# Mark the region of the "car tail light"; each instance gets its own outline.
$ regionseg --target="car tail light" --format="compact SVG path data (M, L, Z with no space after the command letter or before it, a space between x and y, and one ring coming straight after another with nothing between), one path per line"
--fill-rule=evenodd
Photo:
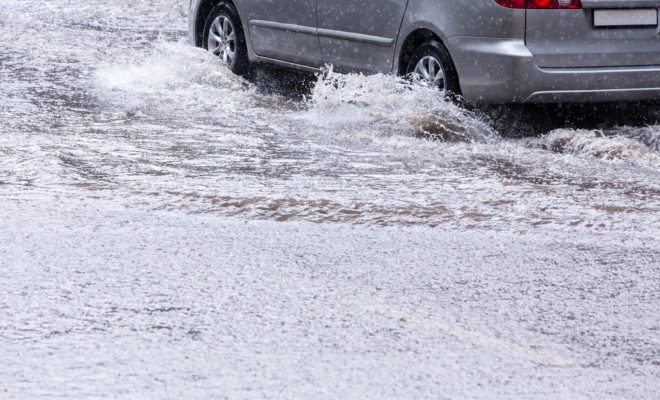
M581 9L582 7L581 0L495 0L495 2L502 6L510 8L542 9Z

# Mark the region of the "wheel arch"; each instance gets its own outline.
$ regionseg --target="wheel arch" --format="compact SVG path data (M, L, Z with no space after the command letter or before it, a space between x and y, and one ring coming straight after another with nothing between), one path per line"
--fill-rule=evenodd
M203 31L207 16L215 6L223 2L229 3L238 11L234 0L200 0L197 8L197 12L195 16L194 23L194 45L198 47L202 47L202 40L204 33ZM242 19L241 17L241 22L244 23Z
M436 41L448 50L441 37L432 30L423 26L422 28L417 28L413 30L406 35L399 48L397 63L395 72L399 75L405 74L409 62L416 49L423 44L430 41Z
M435 41L445 49L449 55L454 70L456 74L457 83L459 92L461 91L460 82L460 75L456 65L456 63L451 51L445 43L442 36L436 33L436 30L432 27L424 26L420 26L408 32L398 49L395 67L395 74L400 75L405 75L407 70L408 64L416 50L422 45L431 41Z

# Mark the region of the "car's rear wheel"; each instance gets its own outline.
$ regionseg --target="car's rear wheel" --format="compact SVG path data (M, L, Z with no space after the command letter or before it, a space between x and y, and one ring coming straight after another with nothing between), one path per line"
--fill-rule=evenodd
M207 16L204 29L203 44L208 51L221 58L235 74L243 76L249 74L251 67L248 55L245 37L239 17L237 12L233 6L226 2L222 2L213 8Z
M408 64L406 72L415 83L435 87L445 91L450 94L455 95L460 95L460 88L458 76L455 66L448 52L443 45L436 41L429 41L418 47L412 55Z

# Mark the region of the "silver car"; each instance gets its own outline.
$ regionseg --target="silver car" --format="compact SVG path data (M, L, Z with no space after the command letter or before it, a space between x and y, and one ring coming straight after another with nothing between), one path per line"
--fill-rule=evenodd
M659 0L191 0L189 11L189 38L194 45L204 47L223 59L236 74L247 74L254 63L269 63L302 70L317 71L325 65L333 65L335 71L406 75L423 82L460 95L469 103L502 103L585 102L660 99L660 39L658 25Z

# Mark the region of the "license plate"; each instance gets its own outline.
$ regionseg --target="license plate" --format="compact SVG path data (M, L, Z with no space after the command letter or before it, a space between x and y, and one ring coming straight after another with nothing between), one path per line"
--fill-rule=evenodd
M594 27L632 27L639 26L641 27L658 26L658 9L616 9L614 10L594 10Z

